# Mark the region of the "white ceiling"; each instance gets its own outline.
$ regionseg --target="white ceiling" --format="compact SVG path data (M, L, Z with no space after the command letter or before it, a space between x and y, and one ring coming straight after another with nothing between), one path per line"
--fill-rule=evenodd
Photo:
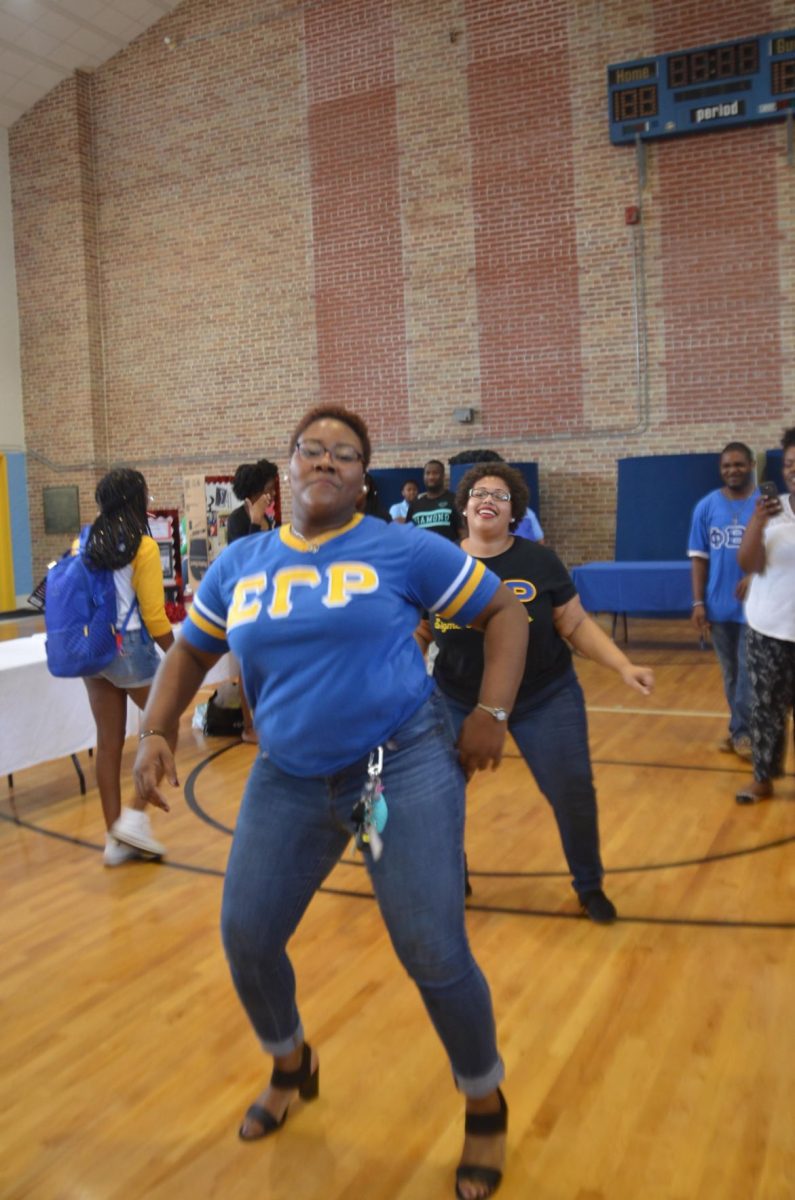
M0 0L0 127L8 127L25 111L77 68L92 70L109 59L162 17L177 7L181 0Z

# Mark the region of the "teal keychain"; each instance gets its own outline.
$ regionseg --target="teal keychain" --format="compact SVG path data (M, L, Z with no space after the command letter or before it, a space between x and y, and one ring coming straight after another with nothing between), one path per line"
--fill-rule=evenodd
M378 861L383 851L383 842L381 836L388 820L388 808L380 776L383 768L383 747L380 746L370 754L367 768L368 776L361 795L352 812L352 819L355 828L357 848L362 851L368 845L374 861Z

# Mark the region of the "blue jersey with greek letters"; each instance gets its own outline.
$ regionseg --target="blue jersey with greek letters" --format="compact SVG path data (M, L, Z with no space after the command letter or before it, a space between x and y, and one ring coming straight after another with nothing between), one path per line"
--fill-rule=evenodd
M744 623L743 603L736 598L735 591L743 573L737 561L737 552L759 495L758 488L748 497L736 500L727 498L721 489L716 489L698 502L693 512L688 545L688 556L708 559L708 572L705 599L707 616L710 621Z
M225 549L202 580L182 634L197 648L219 654L230 648L239 660L261 748L282 771L302 777L327 775L356 762L390 737L424 702L434 687L413 634L423 608L466 625L480 614L501 584L498 578L455 545L410 525L390 524L357 514L347 526L307 543L294 536L288 526L256 538L244 538Z

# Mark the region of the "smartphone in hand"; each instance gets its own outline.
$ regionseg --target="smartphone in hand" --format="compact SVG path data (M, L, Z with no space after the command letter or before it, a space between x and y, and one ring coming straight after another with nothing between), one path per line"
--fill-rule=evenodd
M778 489L774 481L763 481L759 486L759 490L765 502L765 506L766 510L769 515L776 515L782 508L779 498Z

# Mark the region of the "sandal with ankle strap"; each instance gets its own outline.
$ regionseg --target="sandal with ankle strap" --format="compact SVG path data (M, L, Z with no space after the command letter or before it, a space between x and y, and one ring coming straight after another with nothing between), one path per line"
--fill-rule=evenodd
M499 1110L493 1113L473 1114L465 1114L465 1134L477 1136L493 1136L507 1131L508 1117L508 1106L499 1087L497 1093L500 1105ZM502 1170L490 1167L462 1164L456 1169L456 1196L461 1200L466 1200L460 1186L463 1181L485 1184L489 1190L484 1193L480 1200L486 1200L496 1192L502 1180Z
M291 1072L274 1067L270 1081L271 1086L285 1091L298 1090L299 1096L306 1102L316 1099L319 1093L319 1063L312 1072L311 1065L311 1047L305 1042L303 1046L301 1065ZM260 1140L279 1130L286 1121L289 1104L285 1109L281 1119L277 1120L264 1106L254 1103L246 1111L244 1121L253 1120L262 1126L262 1131L252 1135L244 1134L242 1124L238 1132L240 1139L246 1142Z

